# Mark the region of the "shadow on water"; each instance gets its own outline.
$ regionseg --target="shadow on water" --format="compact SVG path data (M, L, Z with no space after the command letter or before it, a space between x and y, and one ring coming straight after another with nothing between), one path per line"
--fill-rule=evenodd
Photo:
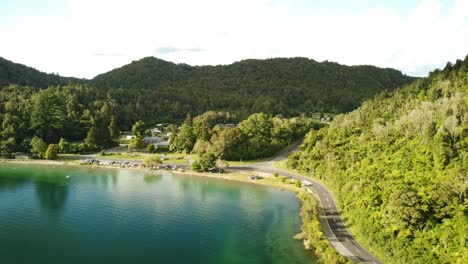
M28 179L16 179L4 178L0 178L0 192L3 191L13 191L13 190L21 188L29 183L31 181Z
M35 186L36 194L40 202L41 208L50 212L56 214L60 213L63 209L68 195L68 186L64 184L51 183L49 182L36 181Z

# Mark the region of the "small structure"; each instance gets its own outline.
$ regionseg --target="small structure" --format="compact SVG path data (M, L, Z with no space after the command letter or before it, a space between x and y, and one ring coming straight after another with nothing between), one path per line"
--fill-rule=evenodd
M169 148L169 142L167 141L159 141L161 142L153 143L153 145L157 148Z
M130 140L136 137L134 135L133 136L131 132L120 131L120 137L118 137L122 140Z
M31 156L29 154L23 153L15 153L14 158L17 159L31 159Z
M237 126L237 124L227 123L229 124L217 124L217 126L219 126L221 128L232 128Z
M150 129L150 131L153 137L155 137L161 135L162 131L158 128L157 127L155 128Z
M323 116L320 120L321 122L325 122L329 123L329 122L333 121L333 117L329 116Z
M301 182L302 186L312 186L313 185L312 182L306 180L302 180Z
M148 144L152 144L161 142L163 140L159 137L144 137L143 140L144 143Z

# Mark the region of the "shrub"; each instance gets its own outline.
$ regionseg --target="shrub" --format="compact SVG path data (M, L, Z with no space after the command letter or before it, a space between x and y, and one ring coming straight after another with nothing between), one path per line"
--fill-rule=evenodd
M57 159L58 153L58 148L56 144L49 144L49 145L45 153L45 158L49 160L53 160Z
M296 187L301 188L301 186L302 186L300 181L298 179L295 184Z

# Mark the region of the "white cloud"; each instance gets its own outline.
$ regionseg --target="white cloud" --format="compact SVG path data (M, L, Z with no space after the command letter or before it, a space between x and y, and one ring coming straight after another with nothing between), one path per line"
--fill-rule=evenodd
M346 64L371 64L383 67L393 67L414 75L426 74L428 70L445 65L446 61L464 57L468 51L468 1L458 0L447 6L443 0L423 0L412 10L406 12L386 7L363 10L358 14L351 11L347 14L317 14L313 8L294 5L292 1L246 0L231 1L209 0L188 1L136 0L68 0L68 15L17 24L0 25L0 33L5 41L0 42L0 56L35 67L44 71L88 78L146 56L155 56L178 63L201 64L225 64L248 58L263 58L283 56L302 56L320 60L330 60ZM306 11L296 12L298 8L310 8Z

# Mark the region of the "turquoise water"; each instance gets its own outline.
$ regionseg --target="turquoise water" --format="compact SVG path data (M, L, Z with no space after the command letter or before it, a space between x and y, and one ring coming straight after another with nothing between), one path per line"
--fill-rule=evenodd
M45 263L49 264L58 263L315 263L314 257L302 248L302 243L291 238L300 231L299 204L293 193L272 188L185 175L158 174L149 172L127 170L95 169L86 167L0 164L0 263Z

